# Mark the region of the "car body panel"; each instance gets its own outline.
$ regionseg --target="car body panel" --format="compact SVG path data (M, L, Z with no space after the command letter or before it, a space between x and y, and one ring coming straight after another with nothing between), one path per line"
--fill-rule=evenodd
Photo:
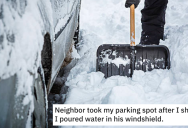
M12 127L13 124L9 123L9 118L10 120L12 115L14 108L13 110L14 103L15 97L14 99L15 94L15 90L16 76L13 76L7 79L3 80L0 81L0 86L1 84L0 88L1 92L0 90L0 109L1 107L0 115L4 115L2 116L0 116L0 121L1 119L0 126L1 128L10 127Z
M23 105L23 101L25 97L25 95L16 95L17 91L17 86L18 79L17 75L14 75L14 76L7 78L9 79L1 80L0 83L0 90L2 90L4 91L0 91L0 109L1 107L0 116L0 127L3 128L15 128L13 127L25 128L28 121L28 117L29 113L32 102L26 105ZM32 91L31 93L33 93Z
M65 17L65 22L61 22L62 19L60 18L62 16L59 16L59 12L64 11L60 9L59 10L56 8L59 8L54 5L56 4L51 4L55 6L51 8L56 9L56 11L53 11L55 17L54 18L54 24L59 27L59 31L55 30L58 31L54 34L57 35L57 33L60 33L60 35L56 36L55 35L54 41L52 44L52 48L53 52L52 57L52 68L51 79L50 83L47 88L49 94L51 88L60 69L62 65L68 51L72 43L73 36L78 24L78 18L80 6L80 0L71 0L66 2L68 3L66 4L61 5L66 8L67 12L63 17L64 19ZM58 21L57 19L59 19L59 23ZM58 15L59 17L57 17Z
M31 127L32 121L32 116L33 112L36 108L36 105L39 104L34 98L35 93L34 88L36 86L41 86L45 84L39 79L38 68L42 67L41 62L41 52L43 47L44 39L44 34L49 33L51 38L52 50L53 55L52 58L52 63L51 76L48 85L48 93L49 93L57 74L62 64L66 54L72 42L72 39L77 26L77 20L79 13L79 6L80 0L35 0L31 1L27 0L16 0L10 1L2 0L0 3L0 107L4 111L0 111L0 127ZM59 7L56 9L61 11L58 13L62 15L55 16L53 5L54 1L63 3L66 8ZM45 107L46 93L39 95L39 101L45 101L39 103L44 104L37 110L41 110L48 109L43 106ZM57 36L56 29L59 33L57 25L64 29ZM44 88L38 87L36 93L42 93ZM58 24L58 20L65 18L64 21ZM42 75L44 76L42 69ZM40 112L43 114L46 112Z

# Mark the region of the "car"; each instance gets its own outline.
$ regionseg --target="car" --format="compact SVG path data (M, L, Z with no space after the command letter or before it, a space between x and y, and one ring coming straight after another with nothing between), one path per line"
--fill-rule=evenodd
M43 128L48 127L47 116L48 118L47 109L48 111L47 98L56 79L57 75L61 68L67 53L74 42L78 43L79 27L79 17L81 2L81 0L36 0L30 1L24 0L10 1L2 0L0 3L0 109L1 107L0 116L0 127L10 128L15 127L23 128L28 127L36 127Z

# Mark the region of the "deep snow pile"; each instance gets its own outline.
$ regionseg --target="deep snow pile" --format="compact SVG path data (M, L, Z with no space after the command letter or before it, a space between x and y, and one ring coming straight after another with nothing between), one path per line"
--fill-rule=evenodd
M169 38L159 44L168 46L171 53L171 70L155 70L145 73L141 71L135 71L132 79L130 78L119 76L115 76L105 79L103 74L99 72L96 72L96 51L99 45L107 43L122 44L122 43L129 44L129 9L124 9L124 1L120 0L86 0L82 1L81 14L81 41L78 48L78 53L81 57L75 67L71 70L66 82L66 86L69 86L69 90L65 104L136 104L140 103L147 104L149 103L154 104L180 104L184 104L188 103L188 60L186 59L188 55L188 42L187 44L188 36L188 26L187 22L188 12L188 4L186 0L178 1L169 1L166 17L165 35ZM136 42L138 45L141 31L141 15L140 10L144 7L144 2L143 0L136 10Z

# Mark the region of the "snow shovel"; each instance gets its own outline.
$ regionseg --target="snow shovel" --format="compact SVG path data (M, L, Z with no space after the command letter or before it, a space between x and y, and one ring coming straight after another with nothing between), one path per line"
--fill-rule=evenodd
M170 55L169 50L166 46L160 45L135 45L135 7L133 3L130 8L130 45L128 44L106 44L99 46L98 50L97 51L97 59L96 70L101 72L105 74L105 78L117 75L123 76L132 77L134 70L141 70L145 72L147 71L151 71L154 69L170 69Z

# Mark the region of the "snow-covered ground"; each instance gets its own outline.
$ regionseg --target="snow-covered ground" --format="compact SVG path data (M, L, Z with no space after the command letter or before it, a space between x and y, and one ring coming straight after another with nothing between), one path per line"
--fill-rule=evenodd
M168 7L166 13L166 20L165 33L168 39L161 41L160 45L165 45L169 48L171 55L171 70L154 70L150 72L135 71L133 77L129 78L121 76L115 76L105 79L103 74L100 72L96 72L96 52L99 45L104 44L129 44L130 40L129 28L129 9L124 8L125 1L119 0L82 0L81 14L80 18L81 36L81 40L78 49L78 53L81 57L78 61L75 67L71 70L66 82L66 86L69 86L69 90L65 104L139 104L188 104L188 60L186 59L188 55L188 22L187 24L188 16L188 3L186 0L176 1L169 0ZM144 0L142 0L136 11L136 43L139 44L141 29L141 15L140 11L144 6Z

